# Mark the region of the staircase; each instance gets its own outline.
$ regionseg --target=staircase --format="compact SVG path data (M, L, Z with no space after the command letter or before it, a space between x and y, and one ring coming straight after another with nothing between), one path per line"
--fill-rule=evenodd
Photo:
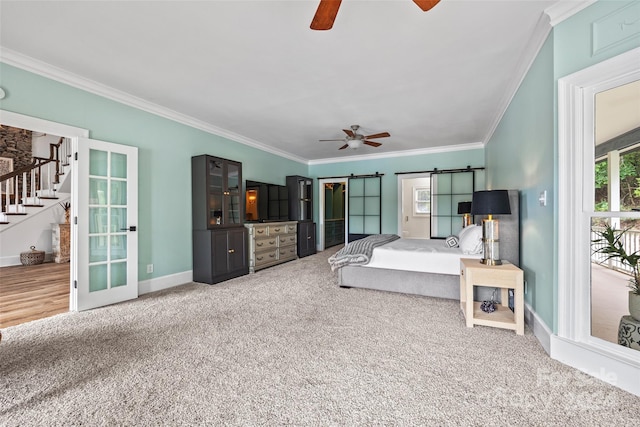
M70 140L61 137L58 142L49 146L49 158L33 157L31 163L10 173L0 176L0 242L0 266L20 265L19 256L21 252L28 251L33 244L39 250L44 250L48 259L51 253L51 236L52 224L64 222L65 218L63 204L71 200L71 171L72 166Z
M32 157L32 163L7 174L0 176L0 233L5 230L25 220L28 215L32 215L58 204L60 199L70 199L70 182L66 178L71 170L71 156L70 141L65 138L60 138L59 143L49 145L49 157Z

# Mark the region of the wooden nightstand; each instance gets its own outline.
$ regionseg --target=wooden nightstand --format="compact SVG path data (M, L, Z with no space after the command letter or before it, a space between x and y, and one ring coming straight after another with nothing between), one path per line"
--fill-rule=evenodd
M460 285L460 306L465 316L467 328L476 325L490 326L514 330L519 335L524 335L524 308L523 285L523 271L512 264L505 262L501 265L490 266L480 263L480 260L463 258L461 262ZM473 301L474 286L501 288L501 305L497 305L495 311L491 313L484 313L480 307L481 303ZM514 309L513 313L508 307L508 289L514 289Z

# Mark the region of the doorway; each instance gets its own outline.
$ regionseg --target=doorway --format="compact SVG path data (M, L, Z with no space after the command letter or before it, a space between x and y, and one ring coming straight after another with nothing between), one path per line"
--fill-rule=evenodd
M431 186L431 173L421 173L419 174L398 175L399 194L401 195L401 201L399 205L400 212L399 213L398 234L403 238L430 239L431 231L430 227L431 219L431 202L430 198Z
M345 243L348 229L348 180L337 178L328 178L326 179L319 179L319 216L318 245L320 250Z
M8 273L10 269L15 273L4 275L2 280L7 282L6 292L11 294L14 301L27 301L28 305L41 306L35 309L20 312L20 319L9 319L3 327L23 322L51 316L71 309L70 303L72 290L71 281L71 269L74 264L76 252L71 250L69 263L60 264L46 263L39 267L40 276L49 277L47 289L41 289L37 283L43 279L30 278L29 274L36 273L36 266L30 266L26 267L19 265L10 257L3 258L2 265L11 265L15 267L6 267ZM54 134L56 139L62 137L71 139L88 136L88 130L83 129L0 110L0 124L14 128L24 129L40 135L46 135L50 140ZM28 247L35 244L43 245L43 235L45 240L52 234L50 230L51 222L60 222L54 218L50 221L44 219L47 229L40 226L28 234L22 233L18 236L9 236L11 229L4 231L3 239ZM29 290L33 295L29 297L26 290L22 296L16 293L15 283L20 280L27 281L18 290L24 289L27 283L32 284L34 289ZM74 190L69 179L63 185L62 192L66 194L64 200L69 200ZM38 147L32 147L33 155L45 156ZM75 215L76 207L71 204L71 217ZM39 301L47 298L48 303L45 308ZM28 269L21 273L21 268ZM54 203L64 199L59 198ZM36 302L33 302L34 294ZM62 307L66 304L66 310ZM62 291L66 287L66 292Z

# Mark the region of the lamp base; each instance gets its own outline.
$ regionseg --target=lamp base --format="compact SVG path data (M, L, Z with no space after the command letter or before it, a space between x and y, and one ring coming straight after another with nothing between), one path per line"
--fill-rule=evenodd
M482 264L489 265L500 265L503 263L499 258L499 222L495 219L483 219L483 249L484 257L481 261Z
M500 260L488 259L482 259L481 258L480 263L491 266L494 265L501 265L504 263Z

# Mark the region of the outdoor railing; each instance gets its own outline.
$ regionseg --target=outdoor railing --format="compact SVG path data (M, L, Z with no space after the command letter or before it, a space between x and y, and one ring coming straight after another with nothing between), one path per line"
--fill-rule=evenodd
M604 243L594 243L593 241L600 238L597 233L605 230L605 227L592 227L591 234L591 260L605 267L630 274L632 273L630 267L621 263L618 258L606 260L607 256L604 254L598 253L594 253L597 249L605 245ZM625 231L624 236L620 239L627 254L631 254L640 250L640 230L634 230L630 229Z

